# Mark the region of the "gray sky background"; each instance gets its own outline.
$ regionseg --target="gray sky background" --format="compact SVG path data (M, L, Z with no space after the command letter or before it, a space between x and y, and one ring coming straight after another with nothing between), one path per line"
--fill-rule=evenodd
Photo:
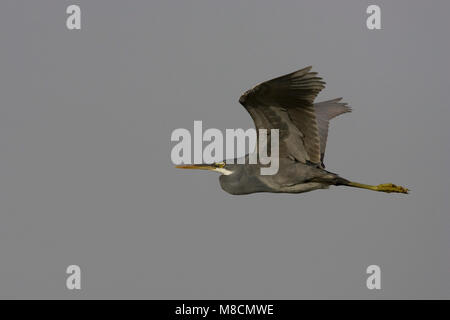
M10 1L0 3L0 298L286 298L450 298L450 221L448 189L450 156L449 103L450 45L448 41L450 2L444 1L130 1ZM332 121L326 156L327 168L349 179L373 184L392 182L409 187L413 192L407 196L336 187L299 195L259 194L235 197L221 191L216 173L174 170L170 158L172 129L193 127L193 120L203 120L204 128L252 128L251 118L237 101L241 93L259 82L311 65L328 82L318 101L343 96L354 111ZM82 268L82 290L75 292L65 289L66 267L74 263ZM82 31L68 31L65 26L67 5L80 4L82 12ZM372 32L365 27L367 5L379 4L382 11L382 30ZM373 264L381 266L381 291L371 291L366 288L366 266Z

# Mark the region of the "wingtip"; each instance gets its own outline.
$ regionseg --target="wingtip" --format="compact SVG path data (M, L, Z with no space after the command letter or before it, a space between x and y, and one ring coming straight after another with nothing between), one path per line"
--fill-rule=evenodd
M353 108L349 106L347 102L341 102L343 98L344 97L341 97L334 99L333 103L334 102L339 103L341 105L345 108L345 112L343 113L348 112L352 112L353 110Z
M312 68L312 66L307 66L292 73L293 76L299 76L299 77L304 75L308 73L309 73Z

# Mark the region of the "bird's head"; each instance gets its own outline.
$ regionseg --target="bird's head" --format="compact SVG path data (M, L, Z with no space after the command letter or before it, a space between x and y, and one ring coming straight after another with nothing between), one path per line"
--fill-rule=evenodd
M233 170L235 165L231 164L226 164L226 161L221 161L223 162L219 162L211 164L202 164L182 165L177 165L176 168L187 169L193 169L206 170L215 171L220 173L224 175L228 175L232 174L234 170Z

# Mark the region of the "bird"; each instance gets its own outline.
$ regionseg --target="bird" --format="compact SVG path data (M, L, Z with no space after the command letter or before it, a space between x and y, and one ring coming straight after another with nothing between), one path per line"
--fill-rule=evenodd
M250 115L257 130L262 129L279 129L279 168L277 173L273 175L261 175L260 170L262 164L250 164L246 161L237 164L237 159L209 164L187 164L175 166L182 169L197 169L215 171L221 173L219 180L222 189L232 195L242 195L263 192L296 194L321 189L327 189L331 186L341 186L365 189L379 192L408 194L409 189L390 183L371 185L351 181L325 169L324 158L330 120L339 115L353 111L341 98L315 103L316 96L325 88L325 82L315 72L311 72L312 67L308 66L299 70L259 84L242 94L239 101ZM246 154L244 159L248 160L250 154Z

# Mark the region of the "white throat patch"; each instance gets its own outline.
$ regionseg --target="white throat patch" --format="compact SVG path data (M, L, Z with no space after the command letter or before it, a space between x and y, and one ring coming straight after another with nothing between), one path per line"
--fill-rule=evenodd
M215 168L214 171L221 173L224 175L229 175L233 173L233 172L224 168Z

